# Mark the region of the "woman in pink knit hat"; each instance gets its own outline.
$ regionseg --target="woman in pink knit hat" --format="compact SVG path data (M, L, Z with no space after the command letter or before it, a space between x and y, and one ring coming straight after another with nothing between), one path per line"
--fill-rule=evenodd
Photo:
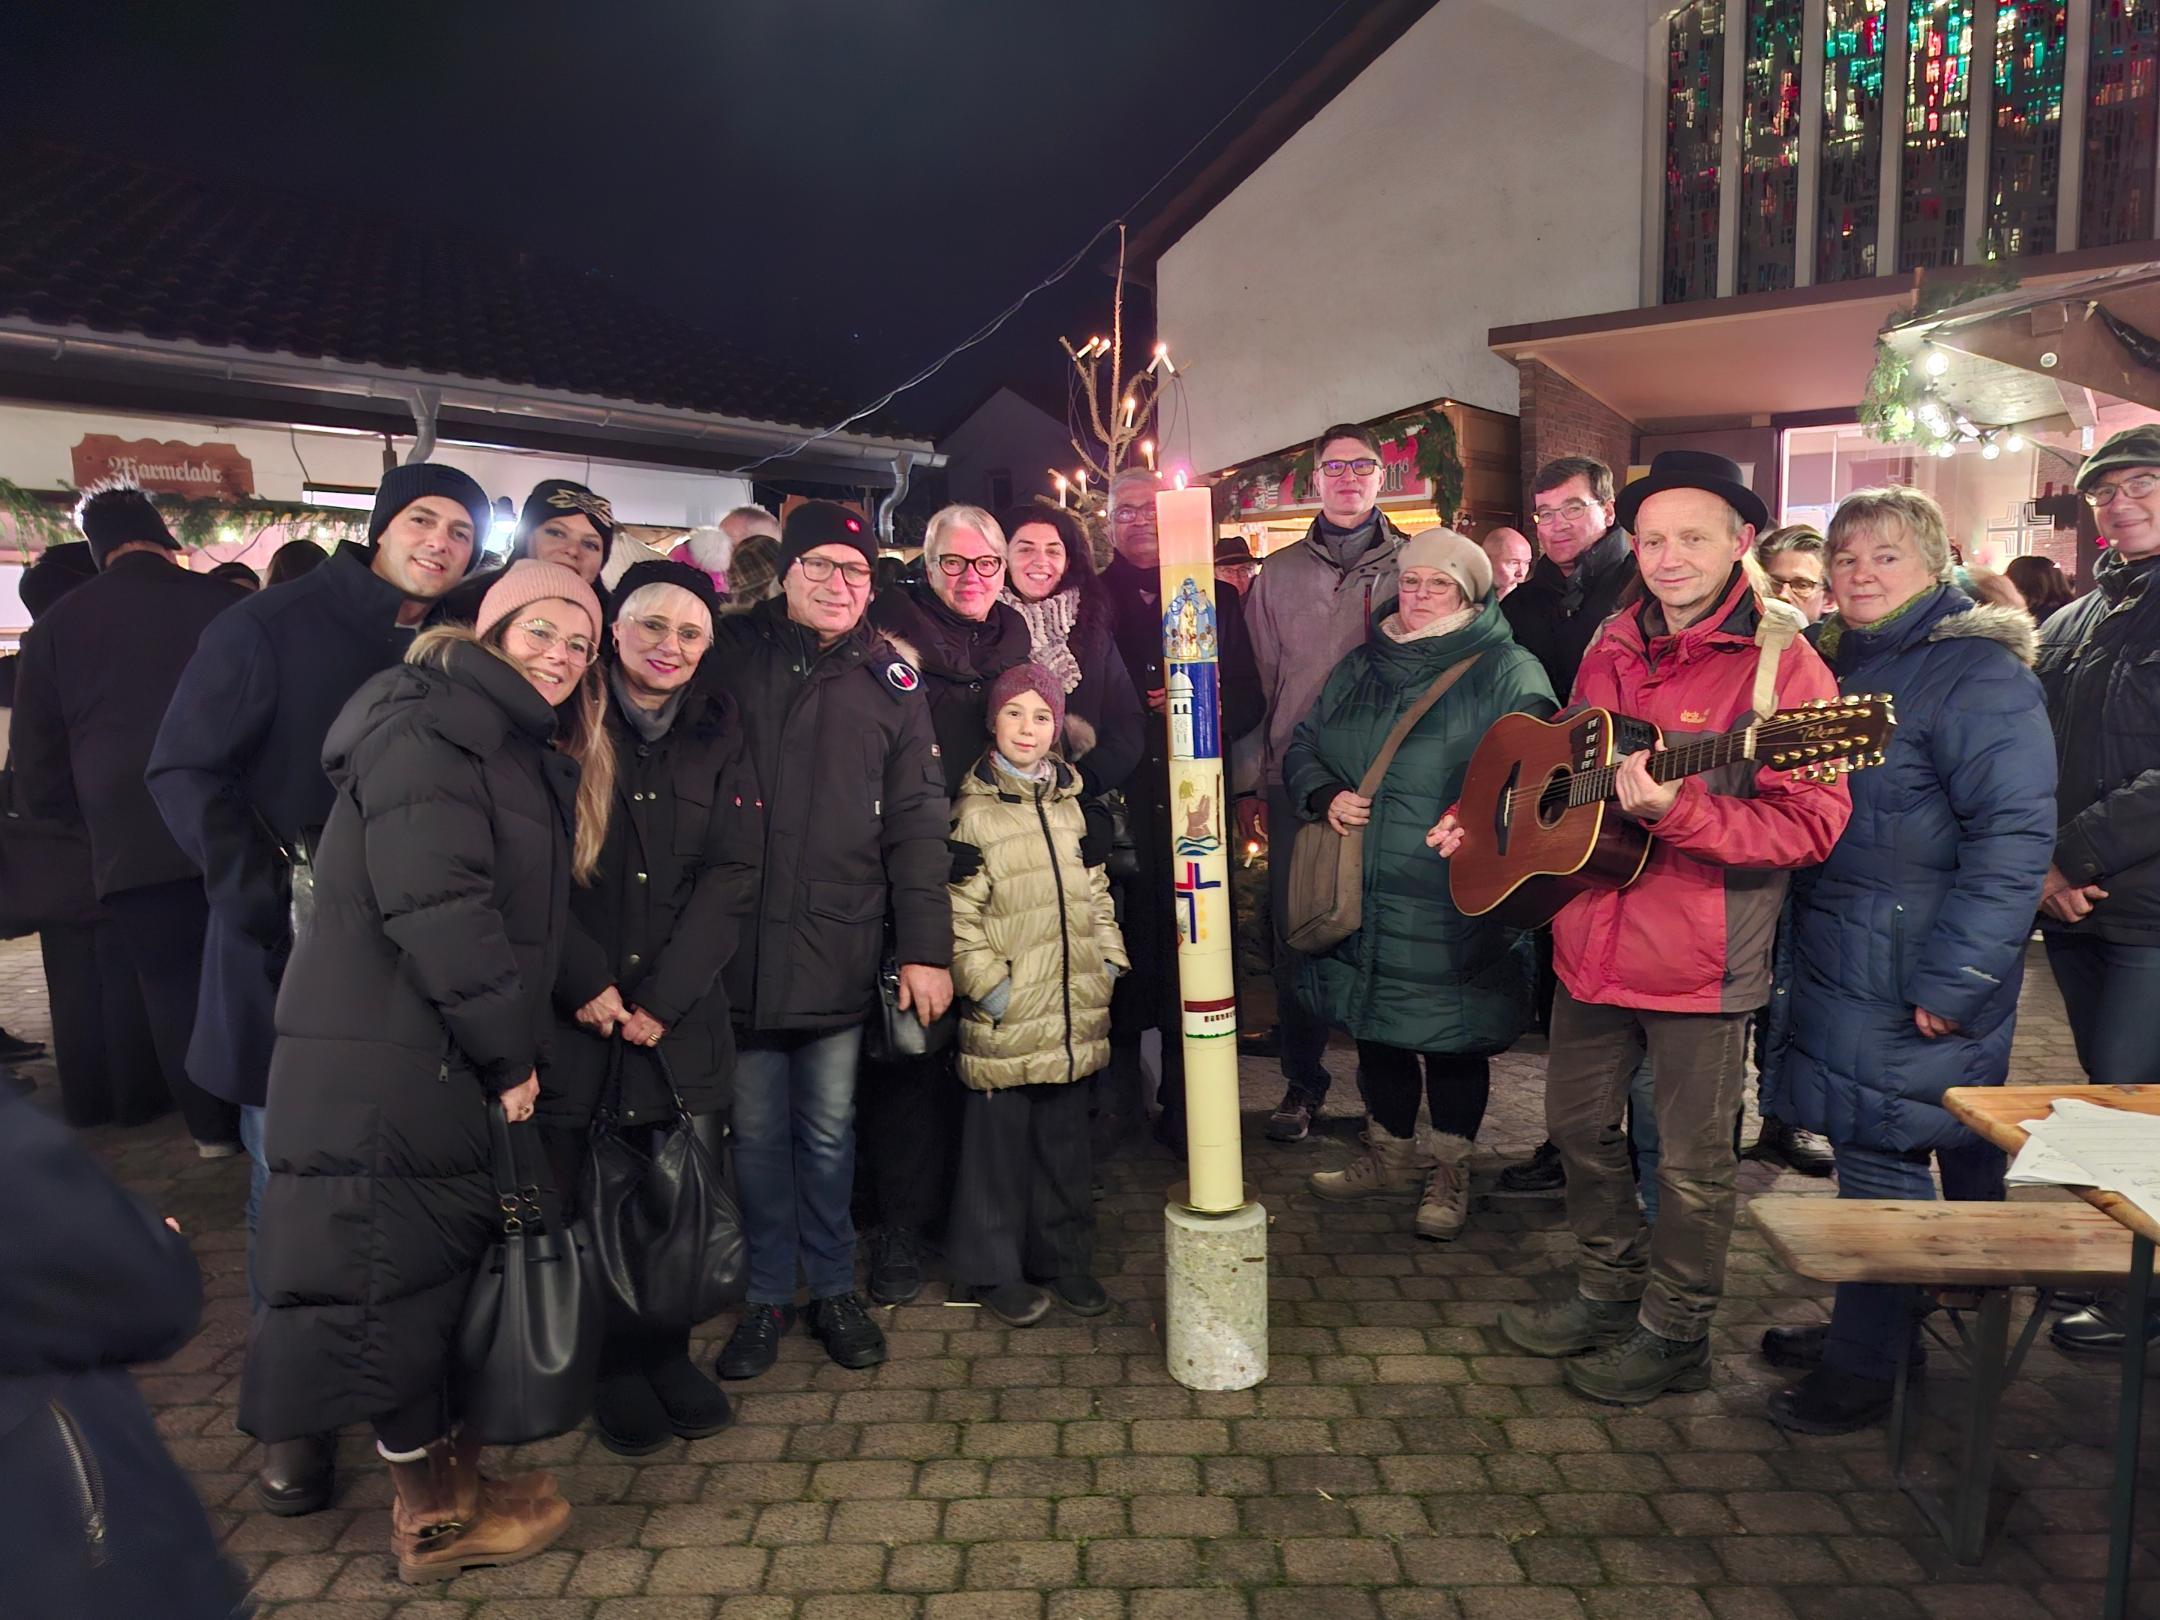
M561 1535L571 1512L547 1474L496 1483L479 1474L480 1436L460 1426L451 1354L471 1276L499 1229L487 1110L498 1103L512 1122L531 1119L553 1019L552 992L567 929L569 887L592 876L613 772L594 661L602 616L592 587L559 563L515 562L486 593L473 630L445 626L421 633L404 662L362 684L329 731L323 761L337 795L315 857L315 909L295 944L279 998L264 1136L270 1172L255 1262L263 1296L244 1373L241 1426L272 1441L370 1423L394 1481L392 1541L402 1579L416 1584L533 1556Z

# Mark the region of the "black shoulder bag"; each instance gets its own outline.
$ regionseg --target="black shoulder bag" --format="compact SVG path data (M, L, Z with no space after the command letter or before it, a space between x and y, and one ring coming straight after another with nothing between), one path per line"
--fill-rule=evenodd
M458 1410L487 1444L523 1444L578 1429L591 1411L605 1322L603 1289L594 1246L579 1227L565 1222L553 1187L521 1178L517 1138L530 1135L531 1126L512 1127L498 1097L487 1104L500 1233L474 1275L456 1342Z
M611 1085L595 1115L584 1174L581 1204L592 1233L611 1320L653 1328L693 1326L742 1301L747 1285L746 1247L739 1209L710 1150L698 1137L665 1057L656 1047L648 1051L673 1103L674 1119L659 1130L655 1151L645 1154L620 1134L622 1045L618 1040L610 1063Z

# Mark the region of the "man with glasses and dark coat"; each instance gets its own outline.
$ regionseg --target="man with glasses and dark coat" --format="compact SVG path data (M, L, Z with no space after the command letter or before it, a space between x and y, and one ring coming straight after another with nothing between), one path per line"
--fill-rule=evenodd
M2094 569L2095 588L2049 617L2042 631L2036 668L2045 692L2058 755L2056 850L2043 889L2040 924L2081 1065L2095 1084L2160 1084L2160 1041L2154 1038L2153 1006L2160 997L2160 587L2160 426L2144 425L2113 434L2081 467L2076 482L2110 548ZM2050 1336L2059 1348L2076 1351L2120 1351L2129 1328L2119 1300L2112 1297L2055 1323ZM2144 1324L2148 1337L2160 1341L2160 1317Z
M1527 578L1501 604L1516 641L1538 658L1563 706L1568 701L1585 649L1637 575L1628 534L1615 520L1615 479L1607 464L1586 456L1567 456L1544 463L1533 481L1532 520L1540 553ZM1502 1190L1515 1193L1552 1193L1564 1187L1565 1174L1558 1151L1549 1140L1540 1144L1528 1161L1505 1168L1498 1179ZM1550 931L1537 933L1540 966L1539 1007L1541 1024L1549 1021L1553 984Z
M1264 843L1275 828L1285 832L1285 846L1271 850L1270 877L1279 1059L1287 1090L1265 1128L1271 1140L1303 1141L1333 1078L1322 1062L1329 1026L1305 1007L1298 990L1304 959L1284 939L1290 864L1288 840L1300 821L1284 784L1284 761L1298 724L1307 717L1336 664L1371 633L1375 606L1396 595L1397 559L1405 537L1377 507L1384 473L1379 439L1371 430L1354 424L1328 426L1313 442L1313 485L1322 507L1301 541L1273 553L1243 604L1266 707L1262 742L1263 792L1237 802L1240 836Z
M723 974L737 1037L732 1137L750 1271L747 1301L717 1366L723 1379L748 1379L769 1370L795 1317L798 1274L809 1286L808 1325L838 1365L859 1369L884 1361L888 1346L854 1285L856 1234L850 1210L856 1146L856 1075L864 1020L878 1015L880 962L890 913L900 1008L931 1024L952 1002L947 781L919 671L864 622L877 551L864 517L833 502L805 501L787 515L777 556L782 596L719 619L698 679L728 692L740 708L765 807L757 905Z

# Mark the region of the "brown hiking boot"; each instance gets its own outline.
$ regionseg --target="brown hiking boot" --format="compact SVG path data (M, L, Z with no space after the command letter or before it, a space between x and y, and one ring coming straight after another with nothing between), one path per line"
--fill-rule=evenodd
M1414 1225L1417 1237L1444 1242L1460 1235L1468 1219L1470 1187L1469 1164L1474 1144L1465 1137L1434 1131L1426 1140L1426 1159L1430 1166Z
M1317 1172L1309 1177L1309 1188L1320 1197L1342 1201L1398 1195L1415 1192L1423 1181L1415 1137L1395 1137L1370 1118L1362 1138L1366 1150L1340 1171Z
M414 1585L450 1579L468 1569L512 1564L534 1556L552 1544L569 1524L570 1508L558 1495L536 1500L508 1499L482 1488L477 1471L478 1449L472 1446L461 1460L456 1442L446 1437L431 1444L417 1460L388 1462L396 1494L392 1523L392 1546L401 1580ZM459 1516L460 1501L478 1504L470 1517Z
M458 1488L457 1516L468 1521L478 1512L482 1497L489 1501L537 1501L562 1495L553 1473L536 1469L495 1480L480 1470L482 1442L471 1426L461 1426L454 1437L453 1476Z

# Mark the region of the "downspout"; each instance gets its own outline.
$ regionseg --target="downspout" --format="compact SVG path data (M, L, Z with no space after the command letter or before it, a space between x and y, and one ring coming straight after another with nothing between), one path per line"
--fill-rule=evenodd
M898 549L894 534L894 520L897 507L907 494L914 457L912 452L902 452L894 457L891 463L895 479L893 490L877 505L875 527L881 546L886 549Z
M441 396L437 388L415 387L412 392L415 428L414 444L404 460L407 465L426 462L435 447L437 435L437 421Z

